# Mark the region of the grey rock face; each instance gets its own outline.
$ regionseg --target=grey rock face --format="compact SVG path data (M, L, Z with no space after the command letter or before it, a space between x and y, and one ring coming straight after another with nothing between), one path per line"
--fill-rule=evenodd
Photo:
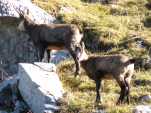
M142 102L147 102L151 101L151 95L144 95L142 96L138 99Z
M31 41L29 41L29 37L26 33L17 31L17 29L16 29L19 22L19 19L16 17L19 17L19 14L17 13L21 13L25 14L28 8L32 16L31 19L38 23L51 23L55 21L55 18L50 15L47 13L42 9L31 3L30 0L0 0L0 68L6 70L6 72L10 75L17 73L18 66L17 63L22 62L31 62L38 61L37 57L37 53L36 49ZM1 75L1 70L0 73Z
M133 113L151 113L151 106L143 105L138 105L140 106L136 106L133 110Z
M71 56L67 50L63 50L55 51L57 50L52 50L50 54L51 55L50 62L55 63L53 64L58 64L60 62L68 58L71 58Z
M6 70L10 75L16 73L17 73L17 68L18 70L17 63L22 62L30 62L37 61L37 57L36 50L34 47L33 43L29 41L29 36L27 34L23 33L17 31L15 25L6 25L0 24L1 28L0 26L0 67Z
M56 19L52 16L50 15L42 9L35 5L30 2L30 0L0 0L0 16L8 16L19 17L19 13L18 15L19 12L25 14L27 13L27 9L29 9L30 14L32 15L31 19L35 21L37 23L51 23L55 21Z
M19 79L19 89L21 94L23 98L27 103L31 109L34 113L53 113L53 112L58 110L59 109L56 103L58 99L62 98L63 94L63 90L62 85L59 79L57 74L54 72L50 72L47 67L51 67L54 68L54 65L49 64L45 63L44 64L40 63L41 64L36 63L36 65L32 64L25 63L21 63L20 65L19 63L19 73L18 71Z
M10 77L6 80L1 83L0 84L0 109L3 109L4 111L0 111L0 113L8 113L6 112L5 111L6 109L8 112L8 109L13 112L10 113L18 113L27 112L29 111L29 107L28 106L22 99L19 92L18 87L18 82L19 80L17 75L12 76L14 77Z

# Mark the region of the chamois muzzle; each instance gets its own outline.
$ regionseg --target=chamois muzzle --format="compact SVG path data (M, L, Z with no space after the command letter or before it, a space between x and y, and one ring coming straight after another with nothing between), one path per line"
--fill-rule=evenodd
M80 61L88 59L88 56L85 51L85 46L84 42L82 42L80 47L77 47L76 50L76 54L78 61Z

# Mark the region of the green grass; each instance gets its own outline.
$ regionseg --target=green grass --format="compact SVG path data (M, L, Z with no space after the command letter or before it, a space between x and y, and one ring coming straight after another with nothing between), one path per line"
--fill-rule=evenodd
M70 23L77 24L81 29L83 33L84 31L84 40L86 44L87 49L91 50L91 51L95 52L96 48L98 48L98 50L101 45L100 41L101 42L105 40L108 40L108 42L112 42L115 45L117 45L123 41L123 40L130 39L132 35L137 35L150 42L151 42L151 38L150 27L146 26L145 24L149 25L151 23L150 20L150 16L151 10L146 7L146 6L149 2L146 0L119 0L119 1L116 6L106 5L102 5L98 3L88 4L90 3L83 2L79 0L50 0L46 1L42 0L33 0L33 2L37 4L51 14L54 14L61 22L66 23ZM73 12L69 13L64 12L60 12L61 7L67 7L72 8L75 10ZM131 54L130 51L126 51L129 52L126 54ZM138 51L134 54L137 56ZM109 45L111 43L105 43ZM142 56L145 53L141 53ZM98 43L94 43L96 42L96 39Z
M146 80L151 80L151 76L150 75L151 71L139 71L135 72L135 75L131 83L131 91L130 96L131 100L129 106L128 104L124 104L119 106L116 106L116 102L119 96L120 90L119 86L118 85L115 80L104 80L104 81L101 94L102 95L103 103L101 104L96 105L95 102L95 98L96 94L95 89L95 85L93 81L87 77L87 76L83 70L82 73L79 77L75 78L73 72L74 72L73 69L74 66L73 61L68 60L63 62L58 65L58 72L60 76L60 78L63 83L64 88L67 93L65 97L64 103L62 105L61 113L91 113L98 109L102 109L106 111L108 113L132 113L132 109L137 105L142 104L151 104L151 102L148 102L142 103L139 101L139 97L144 96L142 95L150 94L151 88L151 87L149 84L144 85L143 83L139 85L137 85L135 84L135 80L139 80L138 79L143 81Z
M151 10L147 6L150 0L121 0L115 5L104 5L97 3L90 4L79 0L33 0L34 4L35 3L44 9L49 13L55 15L61 22L66 23L70 23L77 24L80 28L83 33L84 31L84 39L87 49L89 53L94 52L99 55L106 54L121 53L125 54L129 56L137 57L141 57L145 58L148 57L148 49L142 48L137 47L136 41L127 45L127 49L122 46L119 46L119 44L129 39L133 38L134 35L138 36L151 43L151 15ZM73 62L69 61L65 61L58 65L59 69L58 72L63 83L63 85L67 94L63 104L61 113L90 113L94 112L98 109L103 109L109 113L131 113L133 108L137 105L141 104L138 98L143 95L150 94L151 86L143 83L145 81L151 80L151 71L138 71L135 73L136 77L132 80L131 97L131 101L130 105L125 104L120 106L116 106L115 104L117 100L119 95L120 89L116 82L113 80L104 80L104 86L102 90L103 103L95 106L95 86L94 82L87 77L84 72L77 78L74 78ZM108 44L109 46L112 44L114 45L108 52L96 51L103 43L104 49ZM72 13L60 12L61 7L67 7L75 9ZM138 86L135 84L135 80L142 80L142 82L142 84ZM151 104L150 102L143 104Z

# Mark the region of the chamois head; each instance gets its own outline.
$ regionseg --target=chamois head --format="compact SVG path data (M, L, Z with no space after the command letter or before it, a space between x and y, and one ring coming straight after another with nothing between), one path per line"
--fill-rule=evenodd
M20 18L19 16L20 22L18 26L18 30L21 31L26 31L26 26L31 25L29 24L33 24L33 21L30 19L31 15L29 12L29 11L28 9L26 13L19 12L19 14Z
M88 58L88 56L85 51L85 46L84 42L81 42L81 47L79 49L79 46L76 50L76 54L79 61L87 60Z

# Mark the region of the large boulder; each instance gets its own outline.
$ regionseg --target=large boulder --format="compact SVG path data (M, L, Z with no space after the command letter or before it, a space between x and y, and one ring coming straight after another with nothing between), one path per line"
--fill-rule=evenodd
M32 3L30 0L0 0L0 16L8 16L19 17L19 14L17 13L21 13L25 14L27 11L28 8L30 12L32 16L32 18L31 19L38 23L52 23L57 20L52 16L50 15L45 11L37 6L33 4Z
M24 113L22 112L26 113L31 110L29 108L28 106L22 99L18 90L18 80L19 80L17 76L14 75L13 77L10 77L5 80L4 81L0 83L0 110L4 110L2 111L0 111L0 113L8 113L5 111L9 111L8 110L12 113Z
M143 102L141 103L146 102L151 102L151 95L144 95L140 97L139 98L140 102Z
M57 101L58 99L62 98L63 94L63 90L62 85L55 71L56 69L54 64L40 63L33 64L25 63L20 63L19 65L19 69L18 73L19 77L19 90L23 98L27 103L33 112L34 113L53 113L53 112L58 110Z

